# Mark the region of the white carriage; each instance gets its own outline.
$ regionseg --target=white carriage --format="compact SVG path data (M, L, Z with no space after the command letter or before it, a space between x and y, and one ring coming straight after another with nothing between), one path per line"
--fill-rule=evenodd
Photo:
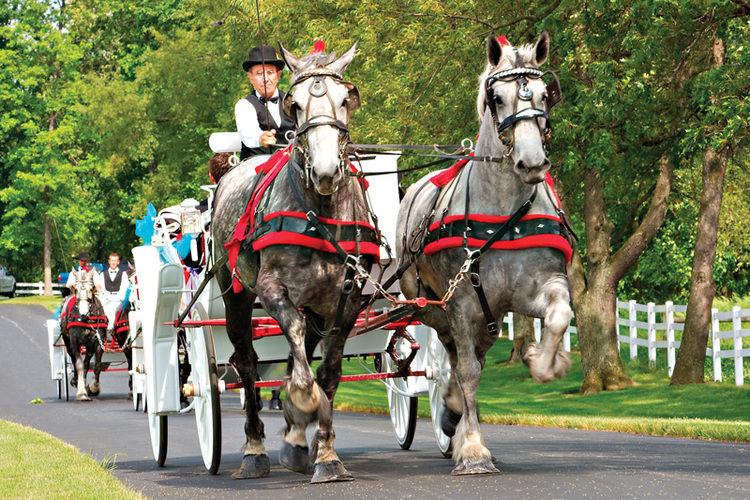
M156 217L156 229L150 245L134 248L140 307L130 324L141 321L142 333L134 345L134 402L145 398L154 459L162 467L166 459L168 435L167 418L173 414L195 411L201 454L206 468L214 475L218 470L221 454L221 393L241 386L229 380L230 360L233 350L224 325L224 306L215 279L208 282L178 331L174 325L212 265L210 232L206 229L210 220L210 209L201 214L190 201L170 210L180 212L182 233L197 236L191 251L203 255L203 265L199 275L186 280L187 271L173 247L162 213ZM362 318L345 344L344 357L375 356L380 358L380 372L341 377L343 382L378 378L386 385L391 418L397 441L404 450L410 447L415 432L418 396L429 395L433 424L440 449L445 455L449 452L450 440L440 429L442 403L441 392L450 372L447 356L434 330L420 324L401 324L383 320L387 313L368 317L369 327ZM288 343L273 320L257 310L253 319L254 348L259 356L259 380L255 387L272 387L281 385L278 374L283 372L289 352ZM387 241L395 242L395 224L399 201L396 173L368 178L370 200ZM364 172L395 171L397 156L375 155L361 160ZM180 357L186 354L190 364L190 374L185 384L180 378ZM396 377L396 361L388 354L389 350L401 359L412 358L411 363ZM214 186L203 186L208 193L210 207ZM409 336L400 335L399 325L406 326ZM187 408L181 405L181 392L189 401ZM216 139L212 137L212 147L216 152ZM383 327L371 329L379 323Z

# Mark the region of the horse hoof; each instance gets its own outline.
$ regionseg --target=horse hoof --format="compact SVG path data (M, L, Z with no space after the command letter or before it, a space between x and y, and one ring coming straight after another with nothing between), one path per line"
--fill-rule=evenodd
M79 401L92 401L92 399L86 394L79 394L76 396L76 400Z
M243 456L242 463L240 469L232 474L232 479L248 479L266 477L270 474L270 461L267 454L251 454Z
M290 444L283 440L280 452L279 460L280 464L289 469L296 472L306 474L312 473L309 456L309 448Z
M348 472L339 460L333 460L331 461L316 463L314 467L314 473L311 480L311 484L330 482L350 481L354 480L353 476Z
M463 460L455 466L451 472L451 475L467 475L478 474L499 473L499 471L493 464L491 458L476 460L469 461Z
M98 385L92 385L87 388L88 390L89 395L94 396L98 396L100 393L100 386Z
M444 434L449 437L453 437L455 433L458 424L462 417L462 415L454 412L443 402L443 411L441 419L441 428Z

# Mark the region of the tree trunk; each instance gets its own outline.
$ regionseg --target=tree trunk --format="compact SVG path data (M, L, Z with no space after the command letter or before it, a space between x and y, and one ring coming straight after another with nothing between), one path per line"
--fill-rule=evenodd
M717 152L710 147L703 156L703 189L699 211L690 287L684 332L671 381L671 385L678 385L704 382L704 369L712 302L715 294L715 282L713 276L725 172L730 152L729 147ZM713 67L718 68L724 64L725 47L722 39L715 37L713 45ZM711 101L714 106L721 107L721 100L716 96L712 96Z
M44 219L44 242L43 255L44 277L44 296L52 296L51 267L51 243L49 217L45 212Z
M507 364L517 363L522 361L528 347L534 338L533 323L534 319L517 313L513 313L513 327L514 331L513 348Z
M603 390L615 390L635 384L625 372L621 360L617 343L616 306L616 287L592 287L582 298L575 303L575 310L583 370L583 381L580 391L584 394L594 393Z
M715 293L715 284L713 276L713 269L715 260L720 210L723 192L723 186L728 153L708 150L703 157L703 190L698 222L689 295L684 332L670 385L677 385L704 382L704 368L712 304Z

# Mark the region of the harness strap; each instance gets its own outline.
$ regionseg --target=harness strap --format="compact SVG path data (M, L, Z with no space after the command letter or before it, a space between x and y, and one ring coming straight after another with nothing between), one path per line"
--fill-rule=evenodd
M488 302L481 283L479 265L479 260L477 259L472 262L469 273L470 281L476 293L485 318L488 333L492 336L498 336L498 329L495 319Z
M197 289L192 298L178 318L175 320L174 324L175 328L179 328L186 317L189 313L193 306L197 301L200 295L206 287L215 274L217 270L227 262L229 257L228 253L225 253L212 267L206 274L203 280Z

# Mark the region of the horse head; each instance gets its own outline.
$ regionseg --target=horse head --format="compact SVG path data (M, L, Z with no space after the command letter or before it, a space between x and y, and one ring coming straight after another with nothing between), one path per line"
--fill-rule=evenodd
M335 53L315 52L298 59L280 44L281 54L293 73L292 83L283 104L285 113L295 121L294 162L303 174L307 187L311 181L315 190L319 195L329 195L336 191L348 168L349 121L350 113L360 106L360 98L356 86L343 79L343 72L354 58L356 43L345 54L337 58Z
M504 150L503 156L511 162L514 171L524 183L532 185L542 181L551 164L547 156L545 147L550 132L548 111L560 100L559 84L555 76L554 82L546 86L541 78L547 74L538 69L545 61L549 52L549 36L543 31L535 44L512 47L503 36L499 39L492 35L487 38L487 67L479 79L480 86L477 104L480 118L491 121Z
M75 289L76 306L77 306L79 313L82 318L86 318L89 314L94 298L94 276L96 270L92 269L88 271L82 270L74 271L76 276Z

